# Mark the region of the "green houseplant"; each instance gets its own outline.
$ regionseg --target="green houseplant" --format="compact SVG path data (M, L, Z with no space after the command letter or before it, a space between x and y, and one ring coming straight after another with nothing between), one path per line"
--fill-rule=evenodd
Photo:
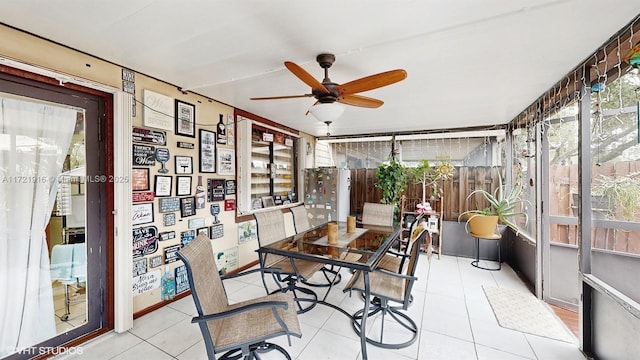
M449 161L441 161L435 166L431 166L428 160L420 160L415 168L410 168L410 175L414 180L422 185L422 200L421 205L424 207L426 203L426 199L427 187L431 187L432 191L431 192L432 199L436 199L442 197L442 189L438 186L440 180L447 180L453 176L453 167Z
M383 163L379 165L376 171L376 176L377 180L376 187L382 190L382 196L381 203L388 204L392 204L397 206L401 195L407 186L407 180L408 178L405 166L395 159L396 158L391 157L388 162Z
M467 231L480 235L492 235L498 222L519 233L519 229L512 218L519 215L525 215L525 222L528 222L528 217L524 209L524 205L529 202L521 198L523 186L519 178L510 186L505 185L498 170L498 186L492 193L482 189L473 190L467 197L467 201L476 194L480 194L489 202L489 206L485 208L479 208L468 210L460 214L458 218L459 222L465 215L467 218L465 226ZM489 225L489 230L477 230L474 225L485 217L491 217L493 226Z

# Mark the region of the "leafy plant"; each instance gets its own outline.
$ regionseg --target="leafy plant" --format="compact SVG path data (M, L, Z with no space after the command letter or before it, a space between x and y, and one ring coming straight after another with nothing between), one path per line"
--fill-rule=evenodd
M468 216L467 221L467 226L470 219L478 216L498 216L500 223L512 229L518 234L519 228L512 219L514 216L525 215L525 222L528 222L528 216L524 210L525 204L529 202L521 198L523 186L519 178L509 187L503 181L500 173L498 170L498 186L493 193L487 191L483 189L476 189L467 196L467 201L476 194L481 194L489 203L489 207L483 208L478 208L466 211L460 214L458 220L464 216Z
M447 180L453 176L453 167L450 162L446 162L442 161L432 168L427 160L420 160L417 167L410 169L411 178L422 184L422 204L426 204L426 190L428 186L432 188L432 198L440 198L442 194L442 189L438 187L439 180Z
M408 176L407 175L406 168L399 162L393 158L390 158L388 162L383 163L378 166L376 173L377 182L376 186L382 190L382 196L381 203L398 205L401 193L406 189Z

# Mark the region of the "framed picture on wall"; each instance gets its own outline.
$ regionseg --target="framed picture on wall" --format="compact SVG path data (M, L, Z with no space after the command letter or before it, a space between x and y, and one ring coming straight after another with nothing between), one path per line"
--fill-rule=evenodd
M228 149L219 149L218 152L217 161L218 175L235 175L235 151Z
M132 168L131 172L132 178L132 191L144 191L149 190L149 168Z
M154 191L156 197L162 197L171 196L172 182L172 176L156 175L155 178Z
M192 157L188 156L175 156L175 173L178 174L192 174L193 170Z
M200 155L199 169L201 173L216 173L216 133L208 130L200 129L199 132L200 141L199 142L199 157Z
M191 195L191 192L192 180L191 176L177 176L176 189L176 196L184 196Z
M191 137L195 137L195 105L181 101L176 98L175 105L175 116L176 124L175 131L176 135L179 135Z

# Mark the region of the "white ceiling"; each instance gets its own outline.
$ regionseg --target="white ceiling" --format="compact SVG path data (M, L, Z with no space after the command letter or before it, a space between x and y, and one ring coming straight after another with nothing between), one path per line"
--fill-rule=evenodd
M331 135L361 134L456 128L507 123L614 34L640 13L640 0L332 0L314 1L288 0L181 0L84 0L0 0L0 22L35 34L316 136L325 136L327 126L306 113L315 98L262 101L251 101L250 97L308 94L310 89L283 66L285 60L295 62L321 81L324 73L315 60L317 53L334 52L337 60L329 71L331 81L343 83L376 73L399 68L407 70L407 80L360 94L382 100L386 103L376 110L349 106L341 118L330 126Z

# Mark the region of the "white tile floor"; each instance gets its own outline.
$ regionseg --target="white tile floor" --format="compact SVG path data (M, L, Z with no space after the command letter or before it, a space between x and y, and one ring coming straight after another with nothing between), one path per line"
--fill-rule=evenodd
M435 255L429 264L425 256L421 256L417 272L419 279L414 290L414 301L408 312L420 327L419 337L412 346L398 350L387 350L368 345L368 359L527 359L562 360L585 359L576 344L559 341L499 327L482 289L482 284L526 290L525 286L506 263L499 272L486 271L470 266L470 259L444 256L439 261ZM122 334L110 333L82 345L83 354L75 357L79 359L115 359L119 360L162 359L197 360L206 358L206 352L198 326L189 322L196 311L190 295L135 320L133 329ZM300 339L292 337L292 346L288 347L285 336L273 341L286 348L294 360L340 359L361 359L360 343L346 316L327 306L318 305L315 309L299 316L303 335ZM236 301L265 295L259 275L254 274L224 282L231 301ZM359 297L342 293L342 287L350 275L343 271L343 281L332 290L327 301L353 311L363 304ZM261 355L263 359L281 359L280 354L274 352ZM386 331L393 330L387 325Z

